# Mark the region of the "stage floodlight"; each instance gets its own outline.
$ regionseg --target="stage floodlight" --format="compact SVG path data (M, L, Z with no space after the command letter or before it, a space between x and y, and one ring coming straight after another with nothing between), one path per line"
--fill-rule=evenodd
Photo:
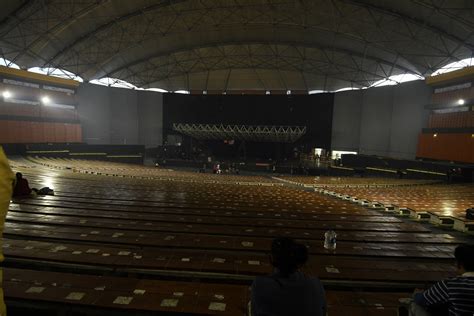
M47 96L43 96L41 99L42 104L46 105L50 103L51 101L49 97Z
M11 98L12 95L11 92L10 92L7 90L5 90L2 94L5 100L6 99Z

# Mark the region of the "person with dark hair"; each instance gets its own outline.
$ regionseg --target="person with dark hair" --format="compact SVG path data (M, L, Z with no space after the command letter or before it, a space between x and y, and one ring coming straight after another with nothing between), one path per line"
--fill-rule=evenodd
M48 187L45 187L41 189L30 188L29 185L28 180L24 178L23 177L22 173L18 172L16 174L16 179L13 192L13 197L25 197L30 196L34 191L34 194L41 195L54 195L54 191Z
M249 313L253 316L263 316L296 315L303 316L307 315L318 316L326 316L326 304L324 288L318 278L309 277L298 270L308 261L308 252L306 246L297 243L290 238L282 237L272 241L270 260L274 268L273 273L269 276L259 276L253 281L251 292L251 299Z
M18 172L16 174L16 181L13 192L13 196L15 197L24 196L28 196L31 194L32 190L29 186L27 179L23 178L23 177L22 173Z
M441 281L435 284L427 290L415 294L414 301L410 306L410 315L451 315L455 316L474 315L474 245L461 245L456 248L454 255L456 260L459 276Z

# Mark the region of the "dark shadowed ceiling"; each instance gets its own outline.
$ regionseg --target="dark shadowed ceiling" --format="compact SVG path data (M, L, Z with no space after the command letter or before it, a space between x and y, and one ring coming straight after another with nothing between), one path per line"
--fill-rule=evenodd
M293 0L171 0L165 1L153 0L50 0L2 0L0 14L0 55L26 69L34 66L61 68L72 72L87 80L109 77L119 78L144 88L155 87L171 90L220 90L247 89L270 90L335 90L347 87L368 87L380 80L398 74L428 75L443 65L472 56L474 45L474 0Z

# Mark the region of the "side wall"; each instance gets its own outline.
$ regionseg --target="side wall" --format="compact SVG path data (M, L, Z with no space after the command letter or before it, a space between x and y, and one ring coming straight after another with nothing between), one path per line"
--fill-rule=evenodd
M430 103L432 89L422 81L415 81L393 86L386 86L364 90L335 93L332 135L332 150L339 150L356 151L361 154L376 155L407 159L414 159L416 155L418 136L422 129L427 126L429 111L424 109L425 105Z
M85 83L82 83L78 89L78 112L83 128L83 139L85 143L92 144L110 144L114 145L123 144L134 144L144 145L147 147L155 147L162 144L162 94L155 92L141 91L117 88L113 88Z

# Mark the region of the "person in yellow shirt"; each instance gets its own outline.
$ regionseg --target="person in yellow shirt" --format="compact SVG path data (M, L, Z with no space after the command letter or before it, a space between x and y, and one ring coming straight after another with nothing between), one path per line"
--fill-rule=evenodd
M10 201L12 195L13 185L15 177L10 167L7 159L5 155L2 147L0 145L0 237L3 238L3 233L4 225ZM3 291L3 285L0 288L0 316L6 316L6 307L4 302ZM1 244L0 242L0 263L4 260ZM3 272L0 268L0 284L2 284Z

